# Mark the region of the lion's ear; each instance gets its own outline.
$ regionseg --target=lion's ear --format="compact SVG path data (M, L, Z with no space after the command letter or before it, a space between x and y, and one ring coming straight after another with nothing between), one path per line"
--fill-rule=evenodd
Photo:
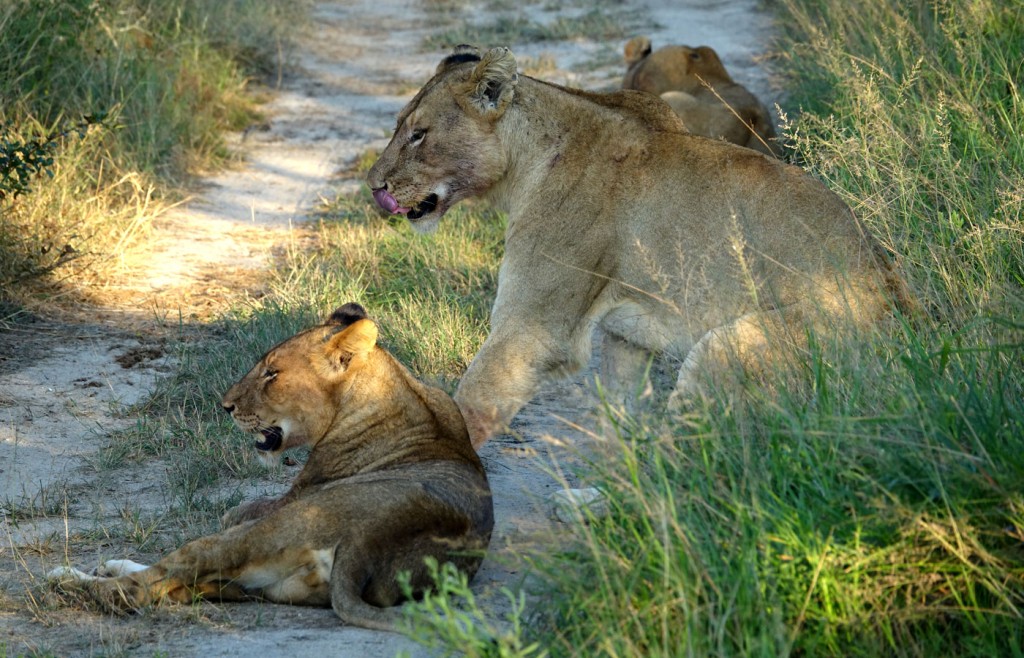
M364 318L355 321L349 326L330 337L326 349L328 357L334 363L346 363L354 357L367 354L374 348L378 335L378 329L375 323L368 319Z
M439 63L435 71L435 75L440 74L456 65L468 62L477 62L481 60L480 51L476 46L465 44L460 44L455 47L450 55L449 55Z
M708 46L699 46L695 51L704 61L702 68L710 74L720 76L724 82L732 82L731 78L726 70L717 53L714 49Z
M518 81L517 64L513 54L506 46L489 50L477 65L469 78L468 99L475 108L484 114L495 114L499 117L514 95L514 89Z
M624 47L625 62L630 65L650 55L652 51L652 45L650 39L645 36L638 36L629 40Z
M364 308L356 302L349 302L338 308L330 315L324 324L346 327L352 324L358 320L368 318L367 314Z

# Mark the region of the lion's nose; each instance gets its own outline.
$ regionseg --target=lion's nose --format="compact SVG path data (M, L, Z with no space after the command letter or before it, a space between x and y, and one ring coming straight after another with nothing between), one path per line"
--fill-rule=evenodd
M229 414L233 412L235 408L235 405L226 402L222 402L222 407L225 412L229 413Z

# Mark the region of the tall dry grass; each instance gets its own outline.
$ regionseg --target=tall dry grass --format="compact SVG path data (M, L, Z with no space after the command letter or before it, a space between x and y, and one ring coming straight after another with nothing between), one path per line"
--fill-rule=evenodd
M0 126L6 145L3 155L15 154L23 143L53 143L53 166L30 182L29 192L0 198L0 299L10 311L19 304L75 292L106 278L117 266L117 257L146 235L152 217L182 193L191 174L224 165L232 156L224 145L224 131L245 127L259 112L248 87L251 76L273 74L284 62L288 34L302 14L304 3L248 0L215 1L211 0L121 0L99 3L88 0L14 0L0 5ZM100 121L83 134L65 131L83 120Z

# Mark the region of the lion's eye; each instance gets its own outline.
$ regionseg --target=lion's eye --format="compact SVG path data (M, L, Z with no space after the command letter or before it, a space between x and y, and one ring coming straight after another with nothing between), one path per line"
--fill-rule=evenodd
M409 144L415 144L421 141L425 137L426 131L425 129L416 129L412 131L409 140Z
M277 376L277 371L273 369L268 367L269 368L265 368L261 376L262 378L270 380Z

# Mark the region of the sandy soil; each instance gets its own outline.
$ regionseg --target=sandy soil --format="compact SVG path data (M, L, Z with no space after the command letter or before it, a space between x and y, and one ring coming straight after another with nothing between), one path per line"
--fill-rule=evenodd
M258 278L276 248L302 237L301 223L320 198L354 190L362 182L333 176L369 147L384 147L398 110L430 75L443 53L420 51L423 37L463 20L486 20L488 7L467 0L446 5L456 8L446 15L428 11L435 3L392 0L317 2L311 25L299 42L295 73L287 77L266 108L268 122L234 138L246 158L244 166L209 179L198 197L156 220L157 239L143 267L124 273L120 308L95 309L91 320L71 323L38 319L0 335L0 509L33 510L38 513L0 517L0 655L124 655L285 656L391 656L404 649L414 656L427 654L399 635L343 627L330 611L264 604L200 605L188 610L161 609L136 617L114 618L48 605L41 574L67 560L84 567L88 556L66 555L68 534L94 533L98 545L116 547L101 530L129 504L149 506L154 513L169 503L161 495L162 464L136 466L112 479L91 467L110 433L135 422L124 410L147 395L156 379L172 369L173 341L182 339L179 327L206 321L247 295L259 295ZM500 436L482 449L495 493L497 524L490 557L473 585L482 594L504 585L517 587L525 576L510 556L568 531L552 519L548 496L565 485L552 473L571 461L572 448L585 440L561 419L584 420L593 405L584 377L553 385L520 413L514 424L516 437ZM765 52L771 22L755 0L627 0L638 20L657 27L644 30L657 46L672 43L715 46L733 76L769 103L777 97L757 59ZM622 77L621 40L613 44L581 40L516 45L517 57L549 58L555 65L543 78L596 90L614 87ZM550 20L554 14L537 4L527 7L534 19Z

